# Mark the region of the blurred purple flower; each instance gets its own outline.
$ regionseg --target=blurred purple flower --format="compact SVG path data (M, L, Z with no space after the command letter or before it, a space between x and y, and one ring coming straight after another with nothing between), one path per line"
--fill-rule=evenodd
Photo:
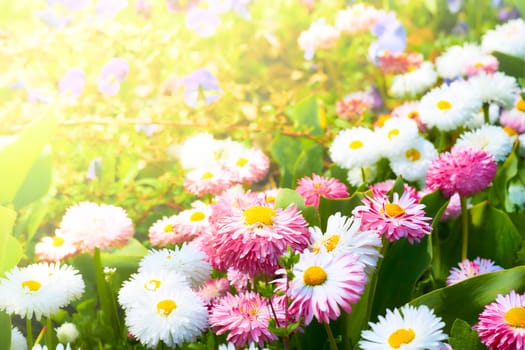
M382 53L386 51L394 54L403 52L406 46L406 31L402 24L396 17L395 13L391 12L389 13L385 13L380 16L377 22L371 30L372 34L376 35L379 38L369 46L369 57L376 65L378 62L378 56Z
M138 124L140 125L136 125L136 131L139 132L143 132L149 137L151 137L158 128L160 126L156 124Z
M106 64L102 69L101 73L98 79L98 90L102 93L106 95L112 96L117 94L120 88L120 83L125 79L127 75L129 70L129 66L126 60L122 58L114 58Z
M374 87L371 87L368 91L368 93L370 96L372 100L372 109L375 109L380 107L383 105L383 101L379 91L378 88Z
M201 95L204 99L205 104L209 104L219 99L222 93L222 89L218 86L216 77L206 69L202 68L191 73L187 76L179 80L178 85L184 87L184 100L186 104L192 107L196 106Z
M82 69L78 67L75 67L68 70L64 76L59 82L59 90L62 94L66 94L70 99L70 100L75 101L82 93L85 83L85 75Z
M52 102L52 98L48 96L44 90L36 88L33 88L29 86L26 86L27 98L29 102L36 103L41 103L48 104Z
M96 14L100 16L105 16L109 18L115 17L120 11L128 6L128 0L98 0L95 9Z
M196 8L189 11L186 16L186 25L189 29L193 30L198 34L203 37L208 37L214 34L216 29L220 23L220 19L212 12L208 10L198 9Z
M90 163L87 170L85 177L88 180L94 180L98 178L101 178L102 166L102 159L100 158L94 158Z
M451 32L455 35L464 35L468 33L469 29L468 24L464 21L458 21L458 23L452 28Z
M513 19L519 18L520 14L516 7L506 7L502 9L501 9L498 14L498 19L503 22Z
M448 0L448 8L450 12L454 14L460 11L461 8L463 3L463 0Z
M36 16L47 25L50 27L58 29L62 29L71 23L71 18L65 16L61 16L56 13L50 8L43 10L35 12Z

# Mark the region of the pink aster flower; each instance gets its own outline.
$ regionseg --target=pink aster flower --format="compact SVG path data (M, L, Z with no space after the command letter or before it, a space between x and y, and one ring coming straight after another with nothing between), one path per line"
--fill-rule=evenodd
M449 275L447 279L447 285L450 285L458 283L469 278L477 276L481 274L502 270L503 269L501 266L497 265L490 259L484 259L478 257L472 261L466 259L462 261L458 264L459 268L456 267L451 269Z
M427 171L426 180L426 186L432 190L440 189L445 197L450 198L454 193L458 193L462 197L466 197L479 192L488 187L496 173L497 165L492 155L485 151L480 149L466 149L454 150L441 154L438 158L434 160Z
M447 207L440 220L442 221L446 220L450 218L454 219L460 216L461 212L461 201L460 196L456 193L451 196L448 204Z
M214 278L216 279L211 279L205 282L205 283L196 293L205 303L207 305L210 307L215 304L216 301L227 293L229 289L229 281L225 278Z
M372 198L366 196L363 200L364 205L356 207L353 211L354 217L361 220L361 230L374 230L385 237L392 242L403 237L407 238L411 245L414 241L419 242L426 235L430 234L432 228L430 224L432 217L425 217L424 204L417 204L416 200L412 198L409 192L404 192L401 197L396 193L393 194L393 200L391 203L388 197L379 195Z
M500 117L500 123L505 127L513 129L518 133L525 133L525 101L518 95L515 101L513 109L503 111Z
M278 339L275 335L271 333L268 327L269 321L273 316L268 300L254 292L246 292L236 295L228 294L219 300L212 309L209 317L209 321L211 326L218 336L228 332L227 341L232 342L235 346L242 347L254 342L263 347L263 344ZM274 303L274 307L279 321L284 320L284 311L278 308L278 303Z
M248 274L241 272L238 270L234 268L228 268L227 273L227 278L231 284L236 290L238 292L246 291L249 287L253 287L252 279Z
M368 186L373 193L374 197L382 196L386 196L389 191L391 191L394 185L395 181L391 179ZM405 183L404 184L404 192L409 194L410 197L414 199L417 203L421 197L415 188Z
M175 231L176 220L176 216L174 215L169 217L164 216L162 219L155 221L149 229L148 234L150 242L155 246L161 246L163 247L169 244L173 244L190 241L193 237L188 234L182 234Z
M303 177L297 181L298 185L296 190L304 199L306 205L314 206L318 209L321 196L328 199L345 198L349 196L347 186L334 178L328 178L313 173L311 178L307 177Z
M296 319L303 317L305 326L309 324L314 316L320 323L327 323L338 318L343 310L349 314L352 309L351 305L356 303L360 298L365 286L367 279L363 264L359 263L359 257L351 253L345 253L337 255L328 254L323 247L318 253L305 251L301 254L299 262L292 268L294 277L287 289L286 269L280 269L277 273L285 276L276 280L277 285L276 292L286 292L291 302L288 312Z
M62 236L65 240L72 241L76 245L81 252L91 252L97 247L103 250L108 248L124 246L133 235L134 231L132 222L125 210L120 207L104 204L100 205L92 202L80 202L66 210L56 234Z
M512 289L509 294L504 295L500 294L497 296L496 301L485 306L483 311L479 316L479 322L472 328L476 329L480 337L481 342L491 350L520 350L525 349L525 294L518 294Z
M360 91L345 96L342 100L336 102L336 113L338 116L347 120L352 120L358 118L362 118L363 115L371 110L375 101L369 92Z
M379 66L385 74L399 74L406 73L419 68L423 60L423 56L418 53L408 53L404 52L398 53L392 53L388 51L381 53L378 59L379 61Z
M78 250L77 246L72 241L68 241L57 232L56 236L50 237L43 237L35 246L35 254L39 262L58 262L77 254Z
M466 61L464 68L464 74L470 76L479 74L484 72L490 74L495 73L498 69L499 63L495 56L489 55L481 55L483 56L478 56Z
M219 195L231 185L231 178L230 174L219 168L214 169L198 169L188 172L184 181L184 188L188 191L197 196L201 196L208 194Z
M209 219L212 210L210 206L201 201L196 201L192 203L192 208L183 211L176 215L174 222L174 232L181 237L186 237L191 240L205 232L210 231L210 225ZM181 241L174 243L180 243Z
M246 149L236 156L226 160L225 165L227 171L231 173L233 183L246 184L251 184L264 179L268 172L270 163L269 159L262 151L255 149Z
M310 235L305 220L296 206L292 205L284 209L272 207L268 202L260 201L254 205L242 208L232 208L232 214L221 219L217 223L217 231L212 243L215 250L215 258L220 260L222 269L226 269L232 267L253 276L263 273L270 275L279 267L278 257L286 251L288 246L295 250L301 251L308 247L310 240Z

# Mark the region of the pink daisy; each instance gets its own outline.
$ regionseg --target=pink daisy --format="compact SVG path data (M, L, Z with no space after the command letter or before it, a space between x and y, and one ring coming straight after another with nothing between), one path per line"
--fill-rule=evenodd
M150 241L152 245L157 246L165 246L174 242L179 241L180 237L176 237L176 234L174 230L175 220L175 216L168 217L164 216L164 217L154 222L150 227L148 231L148 236Z
M212 169L199 169L193 170L186 174L186 177L184 181L184 188L191 193L200 197L207 194L218 195L224 191L232 184L231 179L231 174L220 168L216 168Z
M493 156L484 150L464 148L443 153L436 159L432 163L427 171L426 180L426 186L432 190L440 189L446 198L450 198L454 193L458 193L462 197L466 197L479 192L488 187L496 174L497 166Z
M229 281L225 278L214 278L216 279L211 279L205 282L205 283L196 293L205 303L209 307L215 304L216 301L227 293L229 289Z
M291 302L288 312L296 319L304 318L304 324L308 325L314 317L321 323L327 323L338 318L343 310L349 314L352 310L351 305L356 303L360 298L365 286L367 279L363 264L359 263L359 258L350 252L337 255L328 254L323 247L318 253L305 251L301 254L299 262L292 268L294 277L287 288L287 278L285 269L281 269L276 273L285 275L281 278L276 280L277 285L276 292L286 292Z
M518 95L515 101L513 109L503 111L500 117L500 123L505 127L513 129L518 133L525 133L525 100L522 99L520 95Z
M369 187L375 197L382 196L386 196L389 191L391 191L394 185L395 181L391 179L381 182L377 183L370 186ZM410 194L408 195L417 202L419 201L421 197L416 189L408 184L404 183L404 192Z
M427 129L426 125L421 121L420 116L419 105L419 101L410 101L404 103L392 110L391 117L399 117L401 118L406 117L415 120L418 126L418 129L422 132L426 131Z
M191 240L205 232L210 232L210 225L209 218L212 211L211 206L201 201L196 201L191 204L192 208L180 212L174 219L174 231L178 237L182 239L171 243L178 243ZM182 238L186 238L183 241Z
M81 202L68 208L60 224L57 234L64 238L65 240L73 242L81 252L91 252L97 247L103 250L113 247L124 246L133 235L134 231L132 222L125 210L120 207L104 204L99 205L92 202Z
M392 242L401 238L406 237L410 243L418 242L426 235L430 234L432 228L430 224L432 217L426 217L423 208L426 207L422 204L417 204L416 200L412 198L409 192L404 192L401 197L396 193L393 194L393 200L391 203L388 197L380 195L372 198L366 196L363 200L364 205L354 208L353 213L354 217L361 220L361 230L374 230L385 237Z
M310 240L310 235L305 220L296 206L292 205L284 209L273 207L266 202L261 202L245 208L232 208L232 214L223 218L217 222L217 231L212 243L215 250L215 258L220 259L222 270L232 267L253 276L263 273L270 275L279 267L278 257L286 251L288 246L295 250L301 251L308 247Z
M525 295L518 294L512 289L509 294L503 295L499 294L495 302L486 305L483 311L479 316L479 321L473 328L477 330L480 337L481 342L491 350L521 350L525 349Z
M469 76L476 75L482 73L486 73L490 74L495 73L498 69L499 63L495 56L489 55L484 55L482 56L477 56L465 62L464 70L464 74Z
M461 201L460 196L456 193L455 192L450 198L449 202L445 211L440 219L442 221L446 220L451 218L454 219L459 217L461 213Z
M78 251L77 246L71 241L67 240L57 232L56 236L50 237L43 237L35 246L35 254L38 260L42 262L58 262L63 260L69 257L76 255Z
M225 168L231 173L233 183L246 184L251 184L264 179L268 172L270 163L269 159L261 150L253 149L245 149L235 157L232 157L225 162Z
M246 292L236 295L228 294L220 299L214 306L211 311L209 318L209 323L218 336L228 332L227 341L231 342L236 346L241 347L253 342L261 346L265 343L278 339L275 335L271 333L268 327L269 321L273 316L268 300L254 292ZM273 307L276 312L279 321L284 320L284 313L282 309L278 308L279 303L274 303Z
M374 100L370 93L363 91L359 91L346 96L341 100L336 102L336 113L338 116L347 120L352 120L357 118L361 118L364 114L370 111L373 107Z
M236 269L232 268L228 268L227 273L227 278L231 284L236 290L237 292L246 291L249 287L253 290L253 286L252 279L248 274L241 272Z
M408 53L404 52L398 53L393 53L386 51L379 55L379 66L384 74L399 74L406 73L419 68L423 60L423 56L418 53Z
M449 275L447 279L447 285L450 285L458 283L469 278L477 276L481 274L502 270L503 269L501 266L497 265L490 259L484 259L478 257L472 261L466 259L462 261L458 264L459 268L456 267L451 269Z
M298 185L296 190L304 199L306 205L314 206L318 209L321 196L329 199L344 198L348 197L348 190L346 185L334 178L329 178L313 174L312 173L312 178L304 177L297 181Z

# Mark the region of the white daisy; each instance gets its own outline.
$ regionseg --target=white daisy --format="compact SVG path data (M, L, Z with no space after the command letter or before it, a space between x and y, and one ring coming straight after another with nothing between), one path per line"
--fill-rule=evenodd
M208 312L202 301L194 292L187 288L172 288L172 289L153 294L148 297L143 299L126 310L125 322L131 334L145 346L155 349L159 342L163 342L170 347L175 347L180 346L185 342L191 342L201 335L208 325Z
M419 101L409 101L400 105L394 109L392 111L391 115L394 119L396 117L403 118L418 119L420 115L419 108Z
M481 110L474 114L473 117L466 121L462 126L468 129L476 129L486 124L484 112L482 108ZM500 117L500 108L497 104L491 103L488 110L489 120L489 124L495 124Z
M421 121L430 127L435 127L442 131L448 131L453 130L469 119L481 109L481 101L477 94L469 89L467 83L463 81L456 81L449 85L443 85L430 91L422 97L419 107Z
M183 274L179 272L162 269L158 269L157 271L139 272L131 275L129 279L123 283L118 295L119 304L125 309L129 309L130 308L142 299L148 297L152 294L159 293L164 290L167 290L181 288L190 288L189 282Z
M358 167L349 169L347 175L347 181L353 186L358 187L366 183L367 184L374 181L377 176L377 167L375 164L373 165L360 168ZM363 173L365 178L363 180Z
M0 280L0 294L2 297L0 300L0 309L4 310L9 314L16 314L24 318L32 318L33 313L38 321L43 316L47 317L56 313L62 307L79 298L84 291L85 286L83 281L77 270L68 265L64 265L43 263L37 263L22 268L16 267L6 273L6 277Z
M68 257L75 255L78 251L77 247L72 240L68 239L68 237L64 237L61 235L59 230L57 230L56 235L52 237L47 236L41 238L40 242L35 245L35 255L39 261L48 262L57 262L63 260Z
M74 323L68 322L64 322L64 323L55 329L57 337L59 341L60 342L66 344L70 343L74 343L80 334L77 328Z
M482 38L482 47L484 51L489 52L499 51L511 55L523 58L525 55L525 40L522 39L525 37L525 23L522 18L518 18L497 26L495 29L487 31Z
M376 323L369 323L372 329L362 331L359 346L364 350L382 350L391 349L420 350L424 349L431 350L437 350L444 346L443 341L447 339L447 335L441 330L445 325L441 318L436 316L433 311L424 305L417 307L405 305L398 309L391 310L387 309L386 316L379 316L379 321Z
M418 126L415 120L408 118L390 118L384 122L382 127L378 128L375 132L377 136L376 141L379 145L380 150L383 156L387 157L395 156L411 145L416 138L418 138L419 131Z
M218 143L210 133L199 133L185 140L178 150L178 157L183 168L186 169L192 169L215 166L219 165L215 156L215 152L218 147Z
M323 233L319 227L309 227L312 239L311 250L318 253L323 245L329 254L335 255L349 252L353 253L359 257L359 261L364 264L369 272L376 266L378 260L381 255L378 250L382 245L382 241L377 232L372 230L364 231L360 231L360 221L353 218L344 216L339 211L328 218L326 231Z
M493 125L484 125L480 128L472 131L464 132L456 142L452 149L453 151L456 150L468 148L482 149L493 155L496 161L504 161L511 151L514 143L514 138L508 135L502 127Z
M23 335L17 327L13 327L11 330L11 345L10 350L27 350L27 345L25 337Z
M379 148L375 145L375 132L364 127L355 127L353 128L340 131L333 141L329 149L329 152L332 160L337 164L345 168L349 169L357 167L365 167L373 165L379 160L380 156Z
M405 148L396 156L390 158L390 166L392 170L397 176L401 176L408 181L420 181L424 179L427 171L433 160L438 156L438 152L433 144L429 141L421 137L414 140L411 145Z
M390 89L393 96L397 97L414 96L424 92L435 84L438 77L433 64L427 61L422 63L420 67L407 73L395 75Z
M481 73L469 78L468 81L471 89L479 96L483 103L494 103L503 107L508 108L513 106L516 94L519 90L517 82L514 77L508 76L501 72L497 72L492 74Z
M439 75L446 79L454 79L464 75L467 65L478 57L484 56L485 52L477 44L465 43L462 47L457 45L449 47L443 54L436 58L436 68Z
M207 255L193 245L185 243L173 250L168 249L152 250L143 258L139 264L139 272L142 273L154 272L162 269L182 273L187 279L193 288L198 288L207 280L211 277L211 265L206 261Z
M328 25L324 19L320 19L313 23L312 23L309 29L301 32L298 38L298 44L301 49L305 51L304 56L305 59L312 59L315 52L319 49L327 49L333 47L338 41L340 33L335 27Z

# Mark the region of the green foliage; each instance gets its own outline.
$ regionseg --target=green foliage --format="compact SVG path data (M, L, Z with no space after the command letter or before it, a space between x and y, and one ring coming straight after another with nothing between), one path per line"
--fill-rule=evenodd
M494 52L493 55L498 59L499 63L499 69L506 74L514 77L518 80L521 78L525 77L525 61L521 58L514 56L509 55L501 52Z
M0 348L3 349L10 349L11 347L11 320L9 316L5 312L1 311L0 312Z
M466 322L460 319L456 319L452 325L451 332L449 338L449 342L453 349L476 350L483 350L487 348L481 343L478 335L476 331L472 329L470 325Z

